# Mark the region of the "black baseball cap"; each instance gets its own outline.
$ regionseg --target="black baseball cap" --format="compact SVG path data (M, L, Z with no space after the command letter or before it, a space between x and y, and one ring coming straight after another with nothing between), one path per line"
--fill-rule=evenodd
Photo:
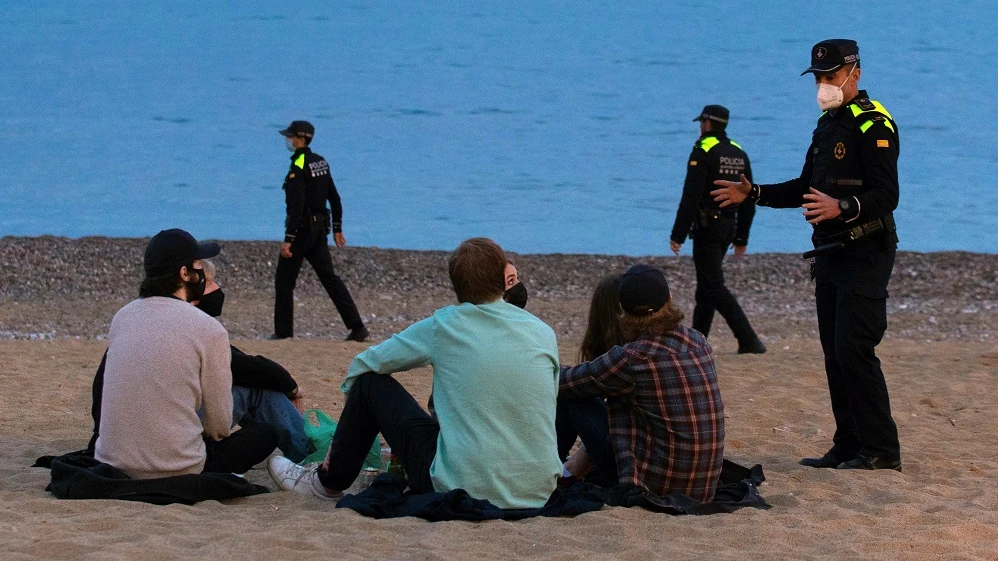
M824 74L834 72L846 64L858 63L860 59L858 45L855 40L845 39L830 39L819 42L812 47L811 54L811 66L801 73L802 76L808 73Z
M315 129L313 125L306 121L300 120L295 120L287 128L279 131L280 134L287 137L313 138Z
M220 250L219 244L212 242L198 243L191 234L181 229L171 229L161 231L152 238L145 248L144 261L144 267L147 278L165 275L176 272L183 266L190 264L195 260L210 258L219 254Z
M703 109L700 115L694 118L693 121L711 120L721 123L727 123L729 118L729 110L720 105L706 105Z
M670 292L668 284L663 272L656 268L646 264L638 264L629 268L621 278L619 286L619 298L621 306L625 313L632 315L641 316L649 315L656 312L670 300Z

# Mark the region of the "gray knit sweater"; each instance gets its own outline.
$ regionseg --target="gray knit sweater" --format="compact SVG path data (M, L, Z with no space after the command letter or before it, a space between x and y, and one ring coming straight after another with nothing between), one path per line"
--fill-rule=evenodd
M204 437L220 440L230 434L233 407L230 363L231 355L227 333L218 321L188 303L170 297L149 297L131 302L117 312L111 323L103 392L99 436L95 449L96 458L124 471L134 478L150 478L203 472L206 457ZM197 413L203 408L202 419Z

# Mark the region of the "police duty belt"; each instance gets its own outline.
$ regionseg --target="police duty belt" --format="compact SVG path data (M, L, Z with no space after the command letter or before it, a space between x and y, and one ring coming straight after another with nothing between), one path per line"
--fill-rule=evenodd
M870 221L834 235L823 238L814 238L815 248L802 254L802 259L809 259L817 255L840 249L851 243L864 238L884 232L893 232L896 228L892 215L889 215Z

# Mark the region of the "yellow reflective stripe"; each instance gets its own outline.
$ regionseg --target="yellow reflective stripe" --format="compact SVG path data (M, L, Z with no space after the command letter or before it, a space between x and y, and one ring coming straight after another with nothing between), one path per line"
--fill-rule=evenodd
M294 161L294 165L300 169L304 169L305 158L304 154L300 154Z
M721 142L718 139L714 137L705 137L700 143L700 147L706 152L710 152L708 151Z
M738 148L743 150L742 146L737 143L733 141L729 140L730 144Z
M893 121L893 117L891 115L880 102L871 100L871 102L874 107L873 111L884 115ZM867 111L860 107L856 104L852 104L849 106L854 117L858 116Z
M870 120L863 123L860 127L861 132L865 133L876 121ZM893 126L890 121L884 120L883 122L892 132L896 132Z

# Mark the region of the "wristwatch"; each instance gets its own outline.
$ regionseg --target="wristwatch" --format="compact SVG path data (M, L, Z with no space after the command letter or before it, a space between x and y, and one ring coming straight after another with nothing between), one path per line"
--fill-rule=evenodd
M850 196L849 198L838 199L838 206L843 220L848 220L846 219L852 218L856 211L855 207L853 203L853 200Z

